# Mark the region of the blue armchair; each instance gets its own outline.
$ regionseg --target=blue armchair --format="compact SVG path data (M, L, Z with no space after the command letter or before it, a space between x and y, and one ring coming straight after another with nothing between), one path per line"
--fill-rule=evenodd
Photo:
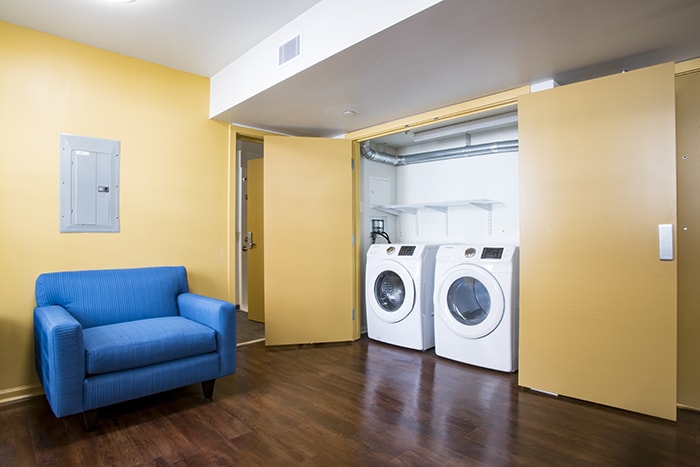
M58 418L83 412L86 429L91 430L96 427L98 408L200 382L206 398L212 398L215 379L235 372L236 343L235 312L233 304L224 301L189 293L186 270L180 266L45 273L36 279L36 307L34 311L35 357L36 369L51 408Z

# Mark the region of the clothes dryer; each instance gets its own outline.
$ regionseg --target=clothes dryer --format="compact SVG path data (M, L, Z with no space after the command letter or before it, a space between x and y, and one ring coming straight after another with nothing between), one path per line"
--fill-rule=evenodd
M435 324L435 352L439 356L465 363L506 372L515 372L518 367L519 264L519 249L514 246L487 246L462 244L441 246L436 255L434 298Z
M419 350L425 350L434 347L434 338L433 295L436 246L428 245L385 244L370 245L367 255L365 285L367 325L368 336L372 339L399 346Z

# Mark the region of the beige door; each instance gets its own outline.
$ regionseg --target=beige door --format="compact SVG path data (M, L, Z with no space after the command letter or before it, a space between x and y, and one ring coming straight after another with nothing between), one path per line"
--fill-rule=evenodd
M700 134L700 69L677 77L676 82L677 103L678 185L678 275L678 403L700 410L700 367L698 363L700 356L700 290L698 286L700 280L700 202Z
M264 137L264 161L265 297L266 345L276 345L347 341L354 339L354 323L353 294L354 280L352 144L349 140L310 138Z
M247 160L247 231L244 246L247 256L247 286L248 308L248 319L259 322L265 322L264 277L264 239L263 216L263 158Z
M676 224L674 70L672 63L521 96L519 103L521 218L520 385L669 419L676 419L676 330L677 279L676 262L659 260L659 224Z

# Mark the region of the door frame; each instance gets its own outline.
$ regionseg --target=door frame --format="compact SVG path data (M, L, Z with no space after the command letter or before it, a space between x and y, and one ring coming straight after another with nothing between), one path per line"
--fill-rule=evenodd
M243 239L241 225L242 188L239 183L241 179L240 158L237 145L239 140L245 140L262 143L264 136L278 134L234 125L229 125L228 179L227 227L227 252L226 256L228 277L227 282L227 299L239 309L241 304L241 285L242 279L240 275L248 273L243 269L242 252L242 245Z

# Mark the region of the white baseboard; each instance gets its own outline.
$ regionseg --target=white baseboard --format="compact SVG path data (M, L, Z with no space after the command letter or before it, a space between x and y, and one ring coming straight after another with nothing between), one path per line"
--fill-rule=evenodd
M44 394L43 387L39 384L32 385L27 385L1 390L0 391L0 405L4 405L38 396Z

